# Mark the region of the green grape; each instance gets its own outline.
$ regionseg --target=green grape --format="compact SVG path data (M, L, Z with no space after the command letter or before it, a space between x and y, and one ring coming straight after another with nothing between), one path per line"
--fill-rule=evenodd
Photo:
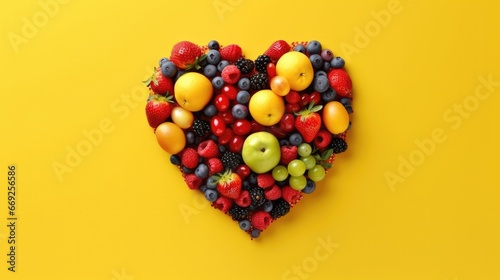
M312 147L307 143L303 143L298 146L298 153L301 157L305 157L310 155L312 151Z
M277 181L285 181L288 176L288 172L286 167L282 165L278 165L272 170L272 174L273 178Z
M288 165L288 173L292 176L299 176L304 174L306 170L306 166L304 162L298 159L294 159L296 160L292 160Z
M325 175L325 169L320 165L315 165L313 168L308 171L308 176L312 181L317 182L318 182L324 179Z
M309 156L305 156L300 159L301 160L305 163L306 169L308 170L312 168L316 165L316 159L311 155L307 155Z
M307 184L307 180L305 176L301 175L299 176L291 176L289 180L289 183L292 188L296 190L300 191L305 188Z

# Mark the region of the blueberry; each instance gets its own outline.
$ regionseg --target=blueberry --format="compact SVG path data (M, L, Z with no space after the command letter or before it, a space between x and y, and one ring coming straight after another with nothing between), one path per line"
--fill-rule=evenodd
M262 207L263 211L268 212L270 212L272 210L273 206L273 205L272 201L268 200L262 205Z
M222 154L223 153L227 151L227 148L224 146L219 146L219 148L218 148L220 153Z
M294 48L293 50L296 51L301 52L305 54L306 52L306 47L302 44L297 44Z
M200 163L196 168L194 172L197 178L203 179L207 177L209 172L208 168L206 164Z
M207 45L209 49L214 50L218 50L220 47L219 43L217 43L219 42L215 40L211 40L208 44L209 45Z
M296 133L291 134L289 138L289 141L291 145L298 146L303 142L303 137L300 135L301 134L296 132Z
M170 158L170 162L174 165L180 166L179 165L181 164L181 160L179 156L177 155L171 155Z
M222 60L218 63L217 68L220 73L221 71L222 73L222 71L226 66L230 65L229 61L225 60Z
M250 80L248 78L244 77L245 78L241 78L238 82L238 87L242 90L246 90L250 89Z
M210 79L215 77L217 74L217 67L214 65L208 64L210 65L205 66L203 70L203 74L208 78Z
M243 119L247 117L248 113L248 109L245 105L241 104L237 104L235 105L234 105L231 112L232 112L233 117L234 117L237 119Z
M206 189L207 191L207 186L206 185L202 185L197 189L203 193L205 193Z
M333 58L333 54L331 50L329 49L323 49L321 52L321 57L322 57L324 61L328 61L328 62L332 60Z
M251 211L257 210L256 209L255 205L251 205L247 208Z
M189 131L188 132L187 131L185 135L186 137L186 142L189 144L194 144L196 140L196 137L194 133L195 132Z
M334 68L341 68L345 66L345 62L343 58L339 57L334 57L336 58L333 58L331 62L331 66Z
M314 73L315 78L316 77L321 76L323 76L327 77L327 73L325 71L321 70L317 71Z
M207 180L206 186L208 187L206 188L212 189L216 189L217 187L219 178L216 176L210 176Z
M216 135L212 134L210 135L210 139L214 141L214 142L218 142L218 137Z
M325 92L321 93L321 96L324 102L334 101L333 100L335 99L336 95L336 91L333 89L329 87Z
M319 54L311 54L309 58L311 62L314 69L317 70L322 68L323 66L323 60Z
M161 70L162 74L166 77L172 77L176 74L177 70L177 69L174 63L170 61L167 61L161 65Z
M314 191L316 187L316 183L310 179L308 177L307 181L306 186L303 190L302 188L302 192L306 194L310 194L310 193L314 192Z
M207 189L204 194L205 194L206 199L210 202L215 202L217 200L218 196L218 192L215 190L211 189Z
M164 57L160 59L159 62L159 66L161 67L163 63L167 62L170 60L168 58Z
M288 185L289 185L289 181L287 180L283 180L285 181L276 181L276 185L278 185L280 187L284 187Z
M224 79L223 81L222 77L218 76L216 77L214 77L212 81L213 87L216 89L222 89L222 88L224 85Z
M315 80L313 82L314 86L314 90L320 93L322 93L328 90L330 87L329 81L327 77L325 76L319 76L313 79Z
M239 226L242 230L247 231L251 228L251 224L249 220L243 220L239 221Z
M252 184L247 180L245 180L244 182L243 180L242 187L244 190L250 190L252 188Z
M352 125L352 122L350 121L348 126L346 130L346 131L350 129Z
M191 169L184 166L182 166L181 169L182 172L186 174L190 174L194 172L194 169Z
M320 54L322 50L322 47L320 42L316 40L311 40L313 41L309 41L306 47L307 51L311 54Z
M248 177L248 181L252 184L254 185L257 184L257 178L258 174L252 172Z
M252 238L258 238L260 235L260 230L258 229L253 229L250 234Z
M280 146L286 146L290 145L290 142L286 139L281 139L279 140Z
M326 61L324 61L323 66L323 71L327 71L326 72L330 70L331 68L331 63Z
M209 64L213 65L217 65L221 60L221 55L219 51L217 50L209 50L206 56L206 59Z
M203 111L204 115L208 117L212 117L216 115L218 112L218 111L214 104L210 104L206 106Z
M344 105L344 106L351 105L352 103L351 99L346 97L340 99L340 103Z
M203 67L207 65L208 65L208 63L206 59L206 57L202 58L198 61L199 66Z
M353 113L353 109L351 105L346 105L345 108L349 114Z
M174 80L176 80L186 72L183 70L178 70L176 73Z
M241 104L245 104L249 102L250 98L250 95L248 91L244 90L240 91L239 91L236 97L237 102Z

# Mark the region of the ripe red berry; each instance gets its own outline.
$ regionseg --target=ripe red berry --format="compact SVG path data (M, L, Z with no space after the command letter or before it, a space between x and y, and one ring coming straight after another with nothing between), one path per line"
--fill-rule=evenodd
M236 153L240 153L242 149L244 142L245 139L242 136L238 135L234 135L229 144L229 150L232 152Z
M245 119L241 119L235 121L232 128L235 134L244 136L245 135L249 134L252 130L252 127L251 122Z
M280 128L285 132L290 132L294 130L295 128L295 116L292 114L290 113L286 113L288 114L284 114L281 119L279 125L280 123Z
M215 116L211 118L211 123L210 121L211 129L212 133L217 136L221 136L225 131L226 130L226 126L223 118L219 116Z
M226 95L222 94L218 94L214 99L214 104L218 111L221 112L227 111L229 109L230 103L229 99Z
M236 167L236 173L243 179L249 176L251 172L251 170L246 164L242 164Z
M268 63L266 68L269 79L270 79L276 76L276 65L274 63L270 62L271 63Z
M215 208L220 210L224 213L227 213L233 204L233 200L229 198L222 196L221 196L211 205Z
M233 86L229 85L226 85L221 89L221 93L227 96L229 100L236 100L237 94L238 94L238 90Z
M310 103L310 98L309 94L305 93L301 94L301 99L299 103L303 106L305 106Z
M234 65L227 65L222 71L221 76L225 83L232 85L237 83L241 75L241 73L239 69Z
M233 115L232 114L231 110L227 110L229 111L220 112L219 115L224 121L224 123L229 125L230 124L234 123L235 119Z
M310 103L313 102L314 102L314 105L317 105L321 103L321 94L318 92L315 91L310 94Z
M230 129L225 129L225 131L218 137L218 141L220 145L225 145L229 143L233 137L233 131Z
M301 98L299 94L295 91L291 91L285 96L285 100L289 103L297 103L299 102Z

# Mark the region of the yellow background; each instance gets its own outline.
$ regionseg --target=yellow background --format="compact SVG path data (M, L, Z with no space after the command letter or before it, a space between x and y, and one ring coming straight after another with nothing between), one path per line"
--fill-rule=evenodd
M64 1L49 15L37 0L7 1L0 12L0 97L0 165L2 184L6 187L7 165L15 164L18 170L17 273L7 272L7 192L4 186L0 194L0 279L91 279L95 280L200 279L430 279L434 280L499 279L500 239L500 195L498 174L500 85L491 86L489 96L480 101L474 94L478 86L483 94L489 93L479 77L500 82L499 4L485 0L465 4L430 1L267 1L257 0L161 1ZM299 41L316 39L347 60L347 68L355 84L353 127L348 136L349 151L339 157L332 170L313 195L305 197L292 212L269 227L258 240L252 241L230 218L209 207L198 193L189 191L150 131L144 115L145 96L141 83L161 56L169 56L171 46L182 39L204 44L215 38L223 44L239 43L247 57L255 58L275 40ZM65 165L69 150L79 147L87 154L59 179L53 168L55 161ZM415 141L429 140L436 129L444 134L424 159ZM86 133L96 133L103 121L108 130L85 151ZM413 157L414 169L397 171L403 160ZM454 109L465 101L468 109L462 116ZM328 252L320 245L329 240L337 247ZM385 179L388 172L402 180L391 184ZM25 20L37 23L34 30L24 30ZM378 24L373 13L391 16ZM25 38L21 43L11 43L12 35Z

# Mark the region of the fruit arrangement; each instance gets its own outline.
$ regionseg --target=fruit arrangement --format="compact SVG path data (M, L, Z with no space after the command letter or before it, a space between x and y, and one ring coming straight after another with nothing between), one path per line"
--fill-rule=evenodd
M303 195L312 193L331 167L336 155L347 150L346 131L351 127L350 116L352 112L352 82L344 67L345 61L317 41L287 43L279 39L253 61L245 57L240 46L233 44L223 46L214 40L202 46L184 40L174 45L168 58L161 58L151 77L145 83L151 91L145 109L148 122L153 129L159 144L170 156L171 163L178 166L189 189L201 191L213 207L229 215L251 238L255 238L275 220L287 214Z

